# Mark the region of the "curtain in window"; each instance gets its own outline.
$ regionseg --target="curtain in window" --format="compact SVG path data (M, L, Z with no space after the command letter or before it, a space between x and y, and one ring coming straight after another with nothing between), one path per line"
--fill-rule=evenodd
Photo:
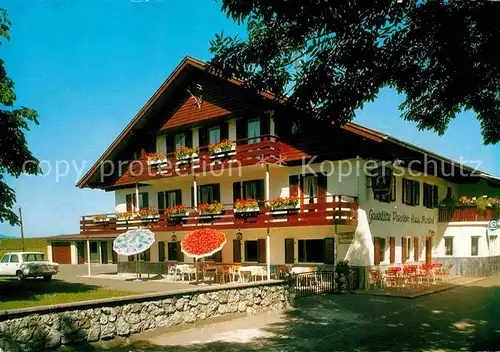
M314 175L309 175L304 177L304 191L303 189L304 194L304 198L309 200L309 203L314 203L317 196L317 190L318 188L317 183L317 179Z
M248 139L249 137L248 143L255 143L259 142L258 138L253 138L252 140L252 137L256 137L260 136L260 119L254 119L248 121Z
M209 187L201 187L201 203L205 203L209 204L213 203L214 198L214 194L213 187L207 186Z
M174 191L170 192L168 192L167 201L168 199L168 207L173 207L179 204L177 204L176 196L176 192Z
M216 128L210 128L209 131L209 144L214 144L220 142L221 140L220 128L218 127L214 127Z
M177 151L181 146L186 146L186 137L184 133L183 134L179 134L175 136L175 145Z
M245 194L246 198L258 199L258 195L257 184L256 182L247 182L249 183L245 183Z

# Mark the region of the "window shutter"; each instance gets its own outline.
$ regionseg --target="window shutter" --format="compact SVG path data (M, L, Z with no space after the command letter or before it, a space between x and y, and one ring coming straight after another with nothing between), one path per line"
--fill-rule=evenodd
M266 263L266 240L264 239L258 239L258 263Z
M264 114L260 119L260 131L261 135L269 135L270 133L270 119L269 114ZM270 138L268 137L267 137L265 138Z
M208 132L206 127L201 127L198 129L198 133L199 139L198 139L200 147L207 146L208 142L207 133Z
M414 204L418 206L419 204L420 206L420 181L415 181L414 185L415 189L415 197Z
M194 202L194 188L193 185L190 189L191 193L191 207L193 207L193 209L195 205Z
M404 264L406 262L407 252L407 247L406 240L407 240L404 236L401 240L402 256L402 263Z
M233 262L236 263L241 263L241 242L242 241L234 239L236 240L233 240Z
M140 192L141 202L143 204L139 204L140 206L140 208L145 208L149 207L149 193L147 192L142 192L141 194Z
M239 140L247 138L247 127L248 129L247 123L247 119L246 119L241 118L236 120L236 136L237 140ZM247 144L247 141L241 141L243 142L239 142L239 144Z
M402 180L402 203L405 204L406 204L406 202L407 196L406 198L407 190L407 181L404 177Z
M265 199L265 191L264 180L260 179L262 180L257 180L257 200L264 201Z
M390 262L392 265L395 261L395 237L390 237Z
M181 205L182 203L182 192L181 190L177 190L175 191L176 197L176 205Z
M292 238L289 238L285 239L285 264L294 264L294 239Z
M222 250L217 251L214 255L214 261L217 263L222 263Z
M419 261L419 241L418 237L414 237L414 260L415 262Z
M334 264L335 262L335 247L334 238L325 238L324 241L324 251L323 260L324 264Z
M375 237L374 240L374 265L379 265L380 263L380 250L381 250L380 246L380 242L378 237Z
M317 177L318 192L318 203L322 203L326 202L327 186L327 178L324 174L320 173L319 173Z
M438 206L439 193L439 189L437 185L434 185L433 190L433 207L437 208Z
M185 141L186 147L187 147L191 148L193 145L193 135L192 130L187 130L185 133Z
M221 141L225 140L229 138L229 125L227 121L223 121L220 126L220 137Z
M166 147L167 153L171 153L175 152L174 137L174 135L167 135L166 138Z
M126 210L130 212L131 211L133 211L133 205L132 194L127 194L126 197Z
M177 261L180 262L184 262L184 255L181 250L181 241L177 241Z
M220 203L221 202L220 189L220 184L214 184L213 187L214 196L214 200Z
M159 241L158 244L158 261L160 262L164 262L165 260L165 242L163 241Z
M292 175L290 176L289 177L289 192L290 196L293 196L298 197L299 178L299 176L297 175Z
M241 182L234 182L233 185L233 201L236 202L237 200L242 199L241 196Z
M167 192L159 192L157 193L158 203L158 209L160 210L165 208L165 193Z

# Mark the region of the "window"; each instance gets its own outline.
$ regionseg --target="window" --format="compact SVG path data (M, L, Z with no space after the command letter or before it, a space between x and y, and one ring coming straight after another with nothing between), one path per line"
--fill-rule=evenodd
M324 239L314 239L312 240L298 240L298 262L319 263L324 263Z
M209 129L208 137L209 141L209 144L213 144L217 143L221 141L221 138L220 127L216 126L218 127L213 127Z
M263 201L264 199L264 180L253 180L249 181L244 181L243 184L243 197L244 199L248 199L250 198Z
M479 237L474 236L476 237L471 237L471 256L478 256L479 238Z
M420 204L420 182L416 180L411 180L403 178L402 181L402 203L405 204L415 206Z
M34 253L30 254L23 254L22 257L24 262L40 261L44 261L44 254L38 253Z
M162 209L170 207L172 207L183 204L182 203L182 191L180 190L168 190L170 191L158 192L158 209Z
M177 246L178 248L177 242L168 242L167 246L168 256L168 260L171 261L176 261L178 260L177 251Z
M4 263L5 263L9 262L10 256L11 255L4 255L2 258L1 262Z
M301 131L301 126L300 121L294 120L296 121L292 121L291 126L291 131L292 135L295 135L300 133Z
M175 135L175 150L177 150L181 147L185 147L186 145L186 136L183 132L182 134L179 134Z
M203 185L199 187L199 198L198 203L201 204L211 204L215 202L215 201L220 202L220 185L218 184L211 184L207 185Z
M425 207L430 208L437 208L438 206L438 186L436 185L432 185L425 183L424 182L424 186L423 190L424 196L423 203Z
M97 253L98 249L97 242L90 242L90 252L93 253Z
M396 178L394 175L392 178L392 182L391 189L390 193L386 195L374 195L374 199L378 200L381 202L385 202L387 203L396 201ZM371 178L372 177L368 176L368 181L371 188Z
M137 204L136 199L136 193L126 194L126 205L127 211L134 211L136 208ZM149 196L148 192L143 192L139 193L139 208L149 207Z
M445 255L449 255L449 256L453 255L453 237L444 237L445 253Z
M10 256L10 262L13 263L17 263L19 262L19 258L17 254L14 254Z
M150 262L150 248L147 249L147 250L140 254L141 261L142 260L146 262Z
M256 240L248 240L244 242L245 260L247 262L257 262L258 260L258 241Z
M158 244L158 261L160 262L164 262L165 260L165 242L163 241L159 241Z
M315 202L318 196L318 186L317 177L314 175L307 175L303 176L303 195L306 202L310 204Z
M248 120L248 143L255 143L259 142L259 138L251 138L260 136L260 118L254 119Z
M409 260L410 258L411 246L411 242L410 238L405 238L406 242L406 258L404 259Z

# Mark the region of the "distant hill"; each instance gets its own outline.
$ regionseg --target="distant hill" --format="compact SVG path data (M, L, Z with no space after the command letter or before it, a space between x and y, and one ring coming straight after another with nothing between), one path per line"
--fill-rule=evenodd
M15 237L9 236L8 236L0 234L0 239L6 239L13 238Z
M20 238L10 238L0 237L0 256L6 252L13 251L22 251L22 242ZM44 238L25 238L25 251L46 252L47 248L47 240Z

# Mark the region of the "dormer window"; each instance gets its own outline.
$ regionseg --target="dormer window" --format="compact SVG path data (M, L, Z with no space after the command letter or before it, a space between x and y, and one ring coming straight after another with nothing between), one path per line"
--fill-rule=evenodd
M175 147L177 151L180 147L185 147L186 145L186 137L185 133L180 133L182 134L176 134L175 137Z
M220 127L218 126L210 128L209 129L209 144L213 144L218 143L221 141L221 134Z

